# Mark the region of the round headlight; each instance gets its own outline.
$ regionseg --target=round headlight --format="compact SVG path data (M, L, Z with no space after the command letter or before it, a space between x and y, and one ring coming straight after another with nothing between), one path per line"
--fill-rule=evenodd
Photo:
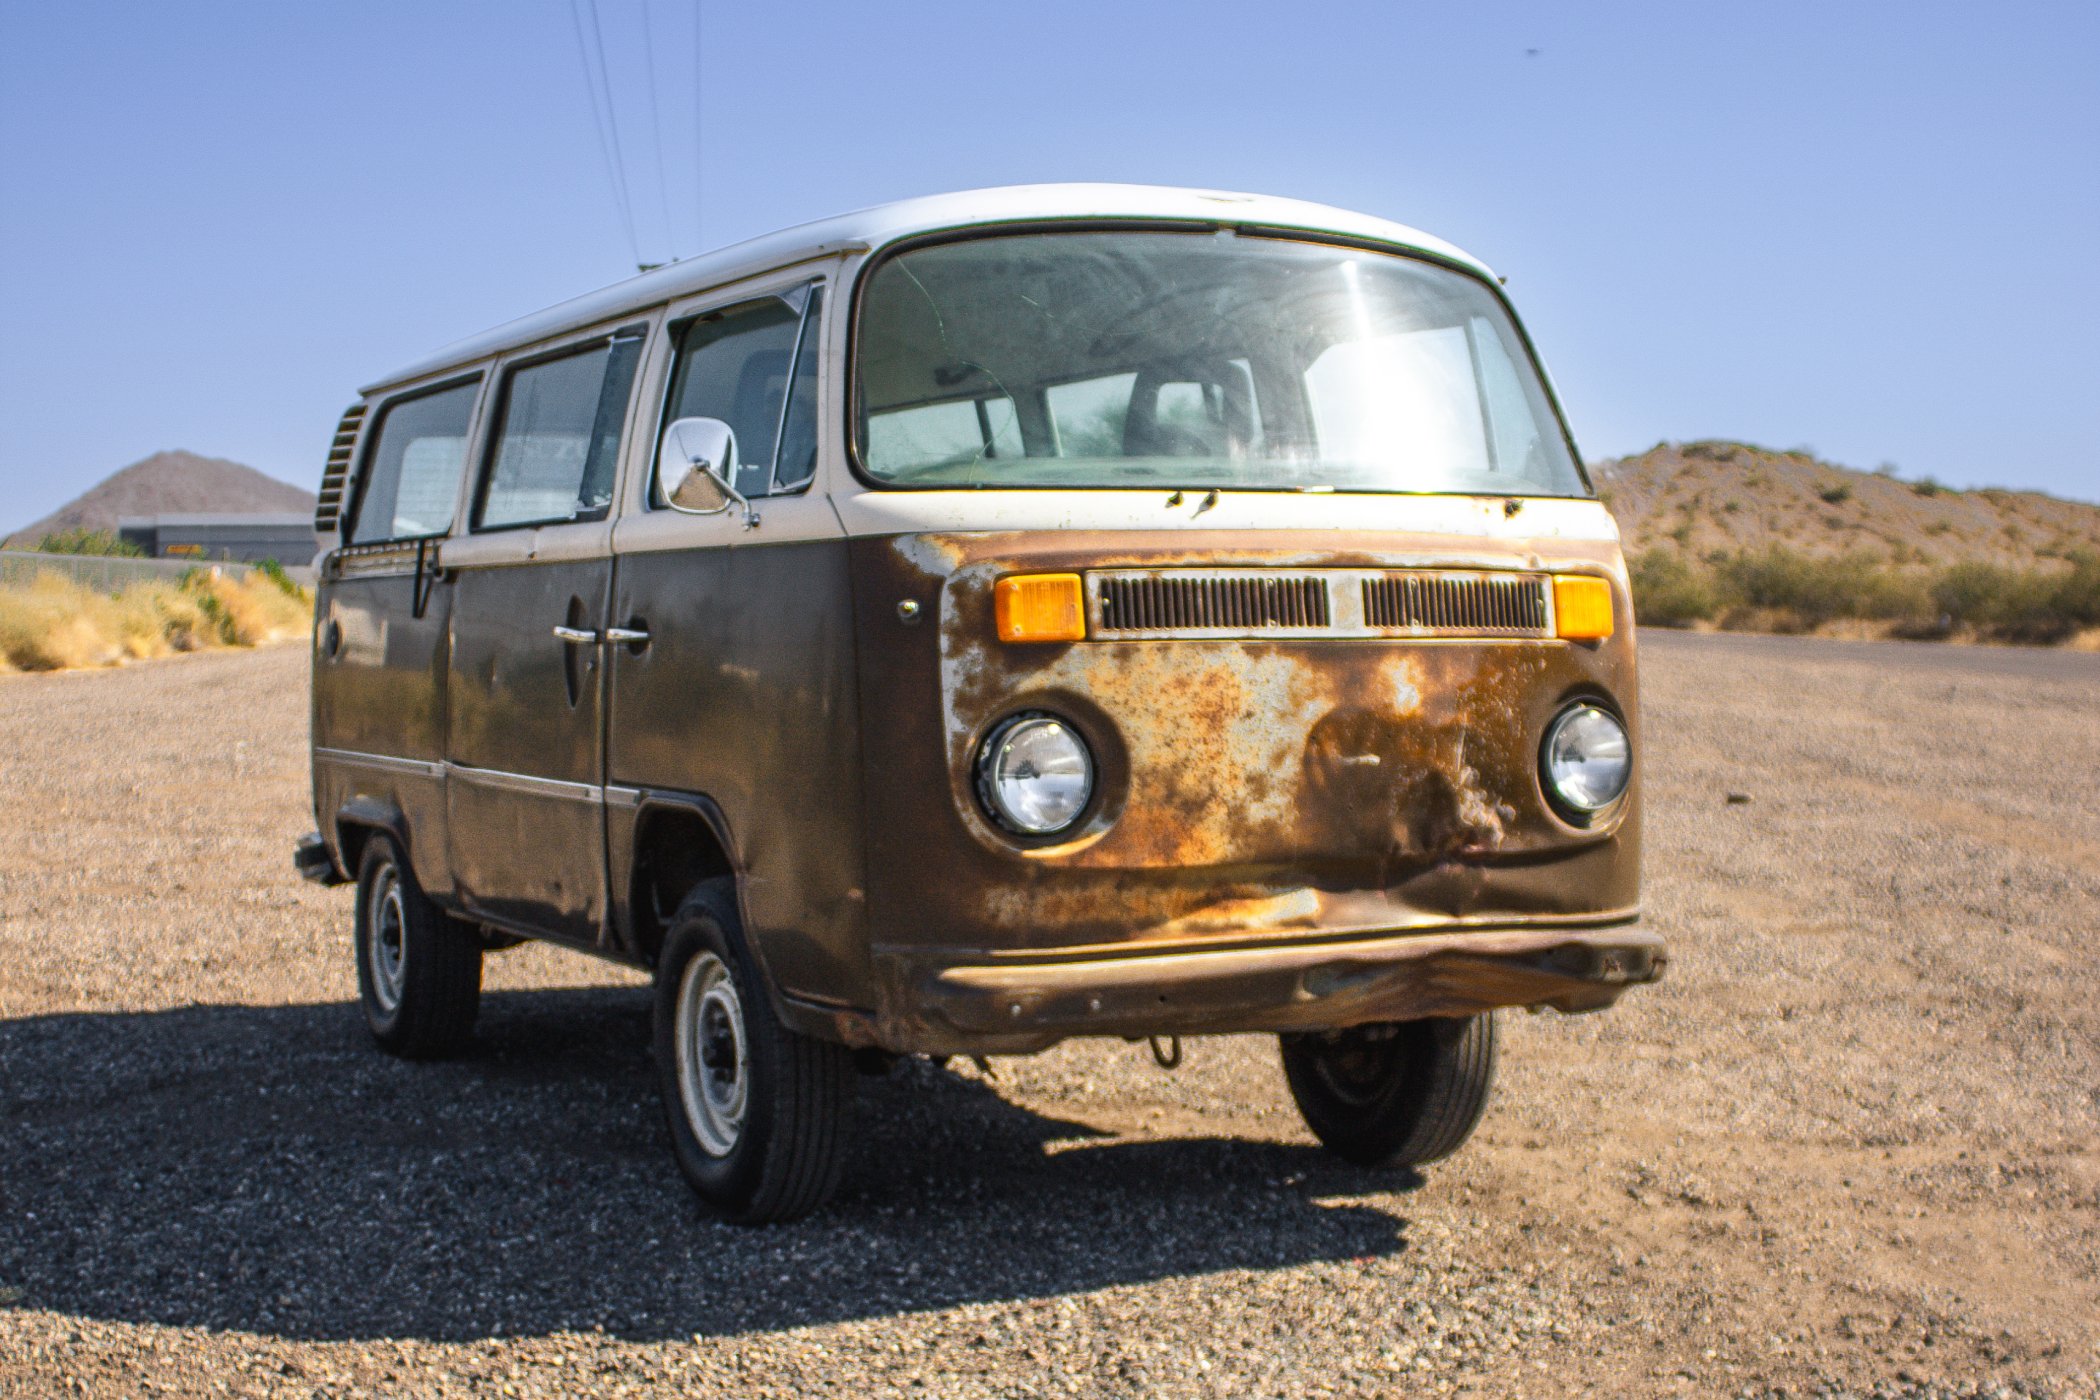
M1023 835L1049 835L1070 827L1085 809L1093 791L1093 760L1084 742L1068 724L1050 715L1034 714L1010 718L991 733L980 750L977 767L978 788L985 806L1000 824Z
M1566 708L1549 726L1543 748L1543 770L1549 791L1568 807L1582 813L1594 813L1610 805L1625 792L1633 769L1627 730L1616 716L1596 705L1583 703Z

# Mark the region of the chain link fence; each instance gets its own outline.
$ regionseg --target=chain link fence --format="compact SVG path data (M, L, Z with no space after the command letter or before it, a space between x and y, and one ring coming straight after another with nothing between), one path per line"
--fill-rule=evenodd
M58 554L29 551L0 550L0 585L26 585L42 572L58 573L86 587L111 593L129 584L148 581L176 581L193 569L212 569L238 581L252 566L239 563Z

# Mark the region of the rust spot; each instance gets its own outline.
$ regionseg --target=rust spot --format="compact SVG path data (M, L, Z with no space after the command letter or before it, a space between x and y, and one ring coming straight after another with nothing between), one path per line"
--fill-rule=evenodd
M1004 645L994 638L990 584L1004 572L1174 566L1541 567L1616 561L1609 543L1526 541L1483 556L1481 542L1297 535L1158 537L1135 531L1117 535L960 535L881 543L881 564L865 577L896 650L863 655L863 717L901 746L923 733L947 771L936 779L924 757L899 748L887 759L870 739L870 763L914 776L909 787L882 788L883 810L870 812L871 869L870 916L883 947L968 947L991 952L1181 943L1378 928L1424 928L1504 914L1516 920L1629 909L1635 890L1634 820L1611 832L1574 832L1546 810L1534 774L1537 737L1565 694L1591 689L1633 701L1631 637L1584 649L1551 642L1334 639L1089 641L1054 645ZM1062 712L1097 742L1099 810L1068 841L1018 848L978 811L971 778L975 744L998 718L1024 707ZM938 625L908 645L888 606L923 581L939 587Z

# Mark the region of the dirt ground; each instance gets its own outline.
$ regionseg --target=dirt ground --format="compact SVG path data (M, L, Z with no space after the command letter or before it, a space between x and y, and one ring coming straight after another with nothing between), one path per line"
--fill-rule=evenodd
M96 673L0 677L0 1395L643 1395L2100 1395L2100 656L1807 640L1644 636L1649 919L1674 945L1669 977L1598 1017L1506 1016L1499 1094L1470 1146L1419 1176L1360 1172L1319 1154L1289 1105L1270 1041L1198 1040L1172 1075L1124 1044L1077 1044L981 1073L914 1065L864 1087L859 1153L837 1204L811 1222L753 1233L712 1222L676 1178L652 1093L638 978L540 947L492 956L478 1050L453 1064L403 1066L369 1048L353 1004L347 893L302 885L288 862L305 810L303 650L197 656Z

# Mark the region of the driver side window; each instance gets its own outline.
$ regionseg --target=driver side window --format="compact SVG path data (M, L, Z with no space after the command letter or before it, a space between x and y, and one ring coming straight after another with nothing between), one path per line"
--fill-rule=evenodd
M816 439L817 328L821 290L810 287L786 297L770 297L703 315L682 330L663 425L685 418L706 417L725 421L736 435L739 493L752 498L801 490L814 474Z

